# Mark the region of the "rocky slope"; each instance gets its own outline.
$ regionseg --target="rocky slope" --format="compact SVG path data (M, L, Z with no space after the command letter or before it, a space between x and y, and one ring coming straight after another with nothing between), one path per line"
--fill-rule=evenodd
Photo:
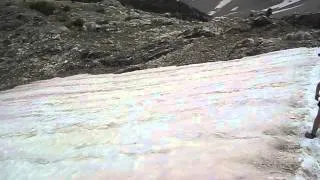
M164 13L169 13L174 16L183 19L187 19L191 20L194 19L202 21L208 21L210 17L206 14L186 4L181 1L173 0L119 0L119 2L125 6L130 6L134 8L143 10L151 12Z
M22 1L7 0L0 2L0 90L11 88L18 85L38 80L84 73L98 74L105 73L121 73L136 70L163 66L180 65L213 61L223 61L283 49L305 46L318 46L320 42L319 18L320 14L306 15L302 16L298 15L286 17L281 19L269 18L262 16L247 18L218 18L212 19L207 22L199 21L199 17L208 18L192 8L186 8L185 13L174 13L170 10L150 12L153 9L147 9L149 12L134 8L134 4L128 4L114 0L96 0L50 1L30 0ZM135 7L145 9L146 7Z
M205 13L208 13L215 17L224 16L240 16L244 17L249 15L251 11L258 11L267 9L272 8L274 12L275 16L280 17L286 15L290 15L296 13L312 13L319 12L320 6L320 0L182 0L191 6L200 10Z

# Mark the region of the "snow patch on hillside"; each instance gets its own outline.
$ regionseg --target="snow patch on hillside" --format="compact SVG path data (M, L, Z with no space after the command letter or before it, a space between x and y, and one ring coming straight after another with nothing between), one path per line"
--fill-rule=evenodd
M232 7L231 11L235 11L240 7L238 6L237 6L233 8Z
M220 3L214 8L216 9L220 9L227 5L228 4L232 2L232 0L224 0L220 1Z
M21 86L0 93L0 179L70 179L88 176L93 179L176 179L267 179L291 176L277 167L289 163L284 157L289 154L301 159L301 168L296 177L300 179L311 177L316 180L319 176L320 148L319 137L312 140L303 138L303 133L310 129L318 107L313 99L314 95L315 85L319 80L320 59L315 48L297 48L229 61L158 68L120 74L80 75L64 78L57 78ZM282 153L269 144L271 138L274 143L280 138L287 140L291 137L295 142L300 142L303 149L301 154ZM288 126L293 124L301 129L300 136L266 135L266 130L272 130L281 125ZM292 112L297 115L305 115L292 121ZM273 168L278 168L279 174L273 174ZM265 166L267 161L276 163Z
M275 9L280 9L296 3L302 0L282 0L284 1L280 3L270 7L270 8Z
M281 9L282 10L273 11L273 14L275 14L286 11L291 10L297 8L301 6L303 6L303 4L298 5L293 7Z

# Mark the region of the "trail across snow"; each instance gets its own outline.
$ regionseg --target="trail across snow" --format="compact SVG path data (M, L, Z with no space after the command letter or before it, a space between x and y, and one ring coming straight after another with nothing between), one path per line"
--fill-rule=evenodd
M302 133L310 128L316 107L313 97L315 85L319 78L320 61L316 54L316 49L298 48L230 61L189 65L177 67L165 67L121 74L93 75L79 75L36 82L0 92L0 179L138 179L254 179L298 178L316 177L320 160L319 139L309 140L302 139ZM299 144L305 148L299 150ZM309 147L313 151L305 151ZM301 131L295 134L297 128Z

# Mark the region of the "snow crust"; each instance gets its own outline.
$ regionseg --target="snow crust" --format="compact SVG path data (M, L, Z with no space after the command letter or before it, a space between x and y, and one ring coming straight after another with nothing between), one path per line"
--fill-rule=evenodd
M132 72L123 74L89 75L85 74L64 78L58 78L36 82L0 92L0 179L104 179L108 178L117 179L270 179L285 178L305 179L319 178L320 147L319 138L311 140L302 138L305 130L310 130L317 108L314 98L315 85L320 79L320 62L317 48L298 48L230 61L199 64L177 67L165 67ZM301 153L281 152L276 148L279 139L292 141L300 144L303 148ZM291 174L280 167L299 159L301 166L296 174ZM277 133L283 127L293 127L300 128L300 134L296 136ZM288 157L295 157L289 163Z

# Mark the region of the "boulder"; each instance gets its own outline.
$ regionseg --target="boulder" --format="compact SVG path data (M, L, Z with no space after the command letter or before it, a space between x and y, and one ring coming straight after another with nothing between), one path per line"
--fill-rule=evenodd
M98 29L101 29L101 25L99 25L94 22L85 22L83 26L83 30L88 31L98 31Z
M260 38L256 39L250 38L246 38L242 40L237 42L232 49L232 50L229 55L229 58L234 59L240 58L248 56L252 56L260 54L266 52L270 52L275 45L278 40L275 38L268 39Z
M272 24L272 23L271 19L264 15L263 15L256 17L252 19L251 24L253 27L260 27L265 26L271 24Z
M236 48L247 47L253 46L255 43L254 39L250 38L246 38L242 40L237 42L235 46Z
M180 37L182 36L184 38L188 39L192 38L207 37L211 37L215 36L215 33L208 28L206 27L197 27L193 28L194 29L184 31L180 36Z

